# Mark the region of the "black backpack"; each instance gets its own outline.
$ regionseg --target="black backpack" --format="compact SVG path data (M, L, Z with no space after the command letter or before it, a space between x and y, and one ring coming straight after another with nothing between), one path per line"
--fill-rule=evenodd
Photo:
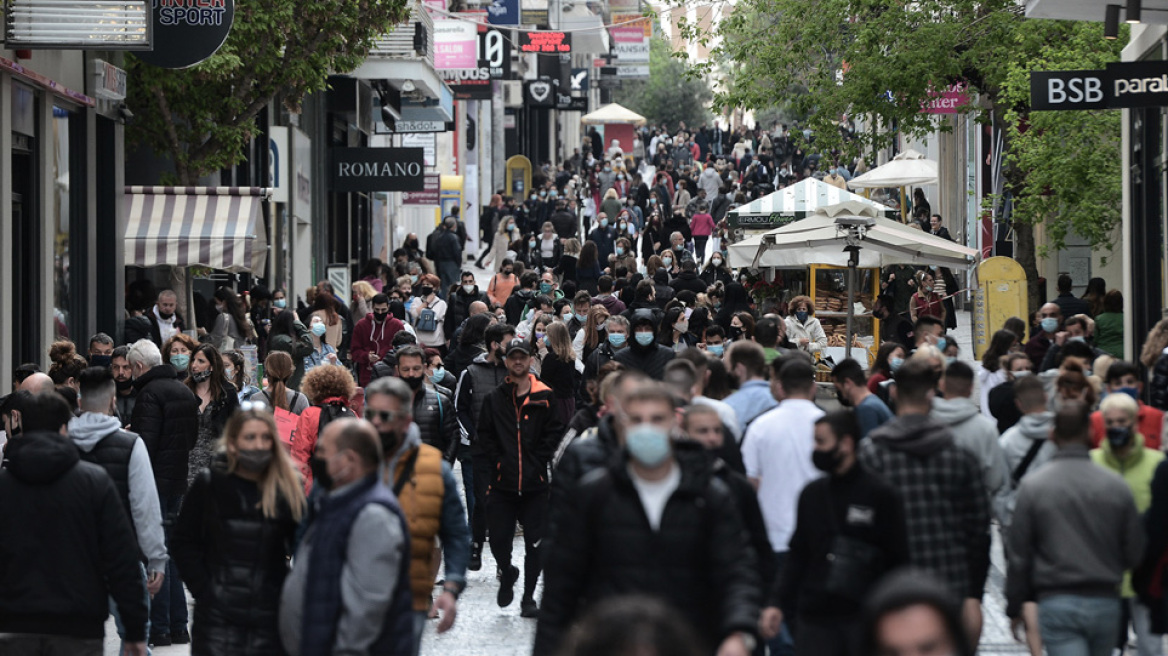
M331 402L321 407L317 434L318 440L327 424L336 419L345 418L357 418L355 412L344 403Z

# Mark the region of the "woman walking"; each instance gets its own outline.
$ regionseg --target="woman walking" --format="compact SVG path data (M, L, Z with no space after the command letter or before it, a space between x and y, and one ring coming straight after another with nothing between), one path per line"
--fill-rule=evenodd
M213 452L228 420L240 405L236 389L225 377L222 356L211 344L203 344L196 349L190 361L189 372L185 384L197 397L199 404L199 424L197 441L189 455L188 485L192 481L199 470L209 466Z

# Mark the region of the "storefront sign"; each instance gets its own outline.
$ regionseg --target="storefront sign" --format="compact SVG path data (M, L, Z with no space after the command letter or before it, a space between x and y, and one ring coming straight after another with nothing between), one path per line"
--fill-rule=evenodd
M164 68L178 69L190 67L208 58L218 50L226 40L234 20L234 0L154 0L153 25L153 51L143 51L135 54L148 64Z
M520 11L519 0L493 0L487 9L488 22L493 25L518 25L520 20Z
M271 187L272 192L271 201L278 203L288 203L290 198L290 156L289 127L271 126L269 130L269 160Z
M1110 63L1105 70L1059 71L1045 72L1031 71L1031 108L1035 110L1062 110L1109 109L1168 106L1168 61Z
M614 9L611 15L611 24L615 27L636 27L641 29L645 38L652 37L652 20L640 13L619 13Z
M424 154L422 148L335 148L330 151L331 159L330 166L332 182L332 191L341 193L363 191L424 191Z
M570 90L574 92L577 91L589 91L589 69L583 68L573 68L570 73Z
M492 97L490 69L483 61L479 67L468 69L450 69L438 70L439 75L449 86L455 100L488 100Z
M641 65L637 66L616 66L616 77L623 79L641 79L650 77L650 67L647 65Z
M437 165L436 156L436 133L408 133L400 136L400 146L407 148L421 148L423 151L423 162L426 167L434 167Z
M404 205L440 205L440 174L424 174L424 190L417 192L407 192L402 194L401 200Z
M446 123L443 121L427 120L399 120L394 122L394 133L433 133L446 131Z
M478 38L477 29L474 23L467 21L447 19L434 21L434 65L436 69L441 70L474 68L477 62L476 51L478 44Z
M487 29L479 34L479 53L480 67L485 60L491 79L496 80L506 80L512 78L511 53L508 40L500 29Z
M93 61L96 81L94 92L98 98L111 101L120 101L126 99L127 91L128 75L125 70L99 59Z
M931 91L929 95L929 100L924 103L920 112L930 114L956 114L968 106L970 102L967 87L964 83L956 83L939 92Z
M519 47L521 52L528 53L550 54L571 53L571 34L564 32L538 31L519 32Z
M555 92L553 84L547 80L527 81L524 86L524 91L525 103L528 107L545 108L552 108L555 104Z

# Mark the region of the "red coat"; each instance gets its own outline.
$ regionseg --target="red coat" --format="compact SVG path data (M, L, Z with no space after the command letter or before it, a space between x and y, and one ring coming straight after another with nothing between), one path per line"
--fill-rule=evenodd
M309 462L313 456L318 439L319 427L321 416L322 406L337 403L348 406L348 401L340 397L331 397L324 400L321 404L308 407L299 417L295 431L291 451L293 459L299 468L304 478L306 494L311 491L313 479Z
M384 322L377 326L371 313L358 322L353 330L351 341L350 353L352 360L358 365L358 384L363 387L367 385L372 373L372 366L369 361L369 353L375 353L383 359L391 349L393 337L404 328L403 322L395 317L391 316Z
M1157 409L1147 405L1140 401L1136 429L1144 438L1146 448L1158 451L1161 447L1161 435L1164 413ZM1098 447L1106 435L1101 411L1095 411L1090 415L1091 436L1094 447Z

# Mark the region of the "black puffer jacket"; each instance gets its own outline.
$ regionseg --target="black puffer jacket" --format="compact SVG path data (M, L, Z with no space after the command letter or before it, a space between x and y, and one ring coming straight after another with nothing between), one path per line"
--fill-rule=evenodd
M189 453L198 439L198 399L178 378L175 370L170 364L161 364L153 368L133 382L138 395L129 427L141 437L149 453L159 494L171 496L184 494L187 486Z
M555 394L533 374L527 374L530 378L530 391L524 400L516 398L516 384L507 379L490 393L482 407L477 430L477 439L494 474L490 481L491 489L520 493L544 491L548 488L547 468L566 428L559 419L553 403Z
M223 471L222 460L199 474L184 501L170 544L171 553L183 579L196 600L192 633L192 654L222 655L226 654L279 655L284 653L279 639L278 622L279 599L288 568L286 562L297 526L287 505L281 503L277 519L265 519L258 505L262 495L256 484Z
M659 381L663 380L666 365L673 359L675 354L671 348L659 345L655 342L647 346L642 346L636 342L634 336L630 335L629 345L614 354L613 360L622 364L629 369L640 370L653 379Z
M1150 405L1162 411L1168 411L1168 348L1166 352L1161 354L1157 360L1153 370L1153 375L1150 387L1150 395L1151 401Z
M754 552L748 543L744 526L733 495L723 482L711 476L705 454L678 459L682 480L665 507L659 530L652 531L627 469L627 457L585 476L556 527L554 545L546 555L544 595L533 654L555 654L568 627L589 607L619 595L638 593L659 597L676 608L704 642L698 649L712 654L723 639L737 630L755 635L761 596Z
M116 601L126 628L126 641L145 641L147 613L137 540L112 480L99 465L80 461L77 448L67 437L54 433L30 433L7 442L7 467L0 471L0 633L33 633L101 639L109 609L109 596Z
M456 293L448 295L447 304L447 310L444 321L444 327L446 336L453 336L456 331L469 316L469 306L476 301L481 301L489 307L490 302L485 293L481 292L476 285L472 294L466 294L459 284Z
M444 388L424 386L415 394L413 406L414 422L418 425L423 442L440 450L447 461L453 461L453 456L460 442L456 408L452 397Z

